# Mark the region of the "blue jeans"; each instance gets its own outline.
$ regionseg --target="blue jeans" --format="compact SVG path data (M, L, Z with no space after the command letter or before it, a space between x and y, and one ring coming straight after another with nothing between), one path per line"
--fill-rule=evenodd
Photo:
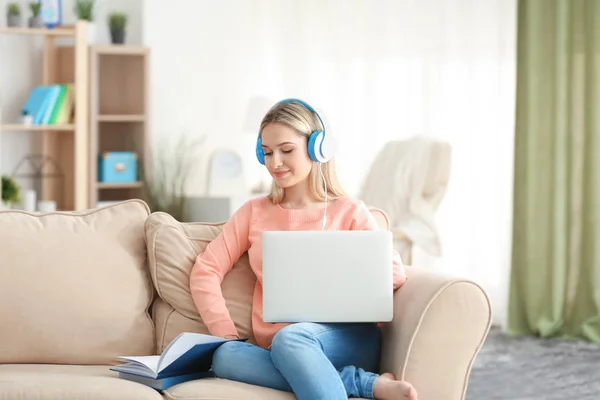
M294 393L298 400L345 400L349 397L373 398L373 387L377 376L380 354L381 339L379 329L376 324L336 324L296 323L283 328L274 336L270 350L265 349L245 342L227 342L218 348L213 357L213 373L218 377Z

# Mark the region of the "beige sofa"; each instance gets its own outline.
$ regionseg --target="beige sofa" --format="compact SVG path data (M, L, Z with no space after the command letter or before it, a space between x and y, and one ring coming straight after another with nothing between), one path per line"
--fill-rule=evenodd
M196 256L220 231L220 224L181 224L165 213L150 214L146 204L136 199L104 208L78 213L58 213L35 215L12 210L0 212L0 399L275 399L294 399L292 394L220 379L203 379L174 386L163 392L135 383L119 379L109 368L119 355L150 355L159 353L181 331L207 332L194 307L188 288L188 275ZM383 369L411 381L419 391L421 400L456 400L464 398L471 365L490 327L491 313L488 298L479 286L466 280L432 273L415 267L409 267L409 281L395 294L395 321L385 326L381 365ZM243 256L223 283L224 296L240 333L252 339L250 311L254 277L249 268L247 256ZM382 225L386 224L385 214L372 210Z

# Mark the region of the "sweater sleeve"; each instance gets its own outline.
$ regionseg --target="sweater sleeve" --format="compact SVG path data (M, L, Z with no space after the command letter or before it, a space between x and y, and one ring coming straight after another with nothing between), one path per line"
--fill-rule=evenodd
M220 337L231 335L239 337L237 330L228 310L222 293L221 286L223 279L243 254L249 248L249 224L251 216L251 202L246 202L224 225L220 234L210 242L204 251L198 255L190 275L190 290L195 305L203 321L212 335Z
M352 220L351 227L352 230L379 230L380 228L374 217L367 207L363 202L359 202L358 207L356 207ZM393 252L393 289L396 290L404 284L407 278L406 271L398 251L394 249Z

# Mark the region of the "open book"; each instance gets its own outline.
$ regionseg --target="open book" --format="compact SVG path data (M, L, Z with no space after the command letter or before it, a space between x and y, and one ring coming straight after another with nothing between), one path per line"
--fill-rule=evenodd
M213 353L219 346L228 341L244 341L248 339L226 339L205 334L184 332L177 336L166 348L161 356L122 356L117 359L126 363L111 367L110 369L117 372L136 375L156 380L179 376L197 374L210 371Z

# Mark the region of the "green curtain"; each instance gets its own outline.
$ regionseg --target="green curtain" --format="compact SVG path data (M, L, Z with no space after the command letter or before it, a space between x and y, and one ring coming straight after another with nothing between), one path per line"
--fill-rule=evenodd
M517 65L517 88L513 241L508 330L512 334L533 334L543 337L560 336L600 342L600 0L523 0L518 2Z

